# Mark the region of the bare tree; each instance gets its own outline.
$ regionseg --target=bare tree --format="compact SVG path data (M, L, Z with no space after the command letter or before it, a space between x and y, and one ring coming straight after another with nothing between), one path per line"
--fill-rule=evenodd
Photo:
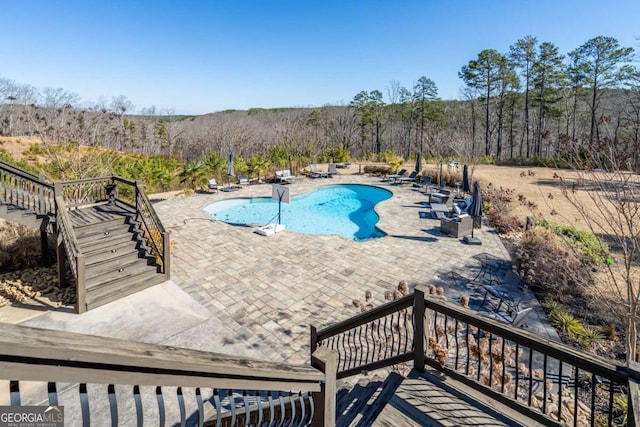
M601 300L620 320L626 329L625 340L627 361L635 361L637 357L638 323L640 319L640 245L640 178L628 170L629 164L618 163L619 156L615 152L617 147L610 142L606 147L607 155L589 158L586 164L578 160L574 161L576 180L562 179L565 186L563 194L575 208L588 230L601 237L601 249L604 253L606 241L611 246L613 255L605 264L605 274L595 274L593 278L596 284L595 289ZM580 159L576 150L574 159ZM608 172L604 170L605 165L609 168Z

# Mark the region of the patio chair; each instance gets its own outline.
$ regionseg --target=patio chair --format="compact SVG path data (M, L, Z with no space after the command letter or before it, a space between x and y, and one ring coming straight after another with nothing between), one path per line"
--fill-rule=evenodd
M223 189L224 187L223 185L219 185L216 180L217 179L213 178L208 180L208 186L209 190L213 190L217 192L218 191Z
M509 324L514 327L525 327L527 326L525 322L527 318L533 310L533 307L527 307L514 312L510 317L508 313L506 315L499 312L494 313L490 316L495 319Z
M250 180L248 177L244 176L240 176L238 180L238 184L242 185L240 186L245 186L250 185Z
M340 173L337 169L337 165L335 164L329 164L328 168L328 172L329 176L338 175L339 177Z
M447 203L450 196L450 191L446 190L440 190L439 192L430 194L429 204L430 203L434 203L445 204Z
M296 176L291 174L290 170L281 170L275 172L275 180L278 182L282 182L287 183L295 181L296 177Z
M416 179L418 172L414 171L407 177L401 177L396 179L397 182L401 184L405 183L414 182L416 181Z
M329 177L329 173L328 172L320 171L315 163L310 165L311 176L316 177L324 178L328 178Z
M397 174L385 175L385 180L393 180L398 179L404 177L407 171L406 169L401 169Z

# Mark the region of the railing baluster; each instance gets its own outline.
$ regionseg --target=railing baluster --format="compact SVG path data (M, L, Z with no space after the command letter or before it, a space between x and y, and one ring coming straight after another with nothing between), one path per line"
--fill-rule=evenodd
M547 354L544 354L543 359L543 399L542 410L543 414L546 414L547 400L547 376L548 358Z
M309 404L310 409L309 420L309 424L308 422L309 425L314 418L315 414L315 406L313 398L313 396L311 393L307 392L307 397Z
M203 427L204 421L204 412L203 399L202 397L200 388L196 388L195 392L197 405L197 411L198 425L199 427Z
M214 388L213 392L214 398L214 405L216 412L216 427L221 427L222 423L222 406L219 393L220 393L219 389L215 388Z
M117 399L115 389L115 384L110 384L107 389L110 408L111 426L116 427L118 424L118 416Z
M87 386L84 382L79 385L79 395L81 407L82 418L83 426L87 427L91 427L90 412L89 401L87 391Z
M19 385L19 381L12 381L14 380L10 381L10 400L11 406L21 406L20 392Z
M236 411L235 398L232 390L227 390L227 395L232 416L231 425L235 427L236 419Z
M488 332L488 347L489 357L489 382L488 387L491 388L493 383L493 348L492 344L493 340L493 336L491 332Z
M574 426L577 426L578 404L578 398L579 400L578 392L579 372L579 368L575 367L574 366L575 371L574 380L574 411L573 415L574 421Z
M591 415L591 427L595 426L595 410L596 388L596 379L595 374L591 373L591 401L590 405Z
M250 423L250 405L248 396L246 390L243 390L242 397L243 395L243 404L245 411L245 427L248 427Z
M304 425L306 417L305 403L304 399L304 395L302 393L298 394L298 399L300 403L301 409L300 421L299 425Z
M562 405L563 383L563 361L559 360L558 388L558 416L557 414L558 421L561 421L562 415Z
M159 417L158 425L162 427L165 425L166 419L165 410L164 399L161 386L157 386L155 391Z
M365 338L366 350L365 359L365 363L369 363L370 342L367 338L367 335L369 331L369 323L366 323L365 326L365 330L364 334Z
M58 406L58 401L57 386L55 382L48 382L47 386L48 392L48 397L49 405L52 406Z
M182 387L178 387L177 390L177 398L179 406L180 416L180 425L181 427L185 427L186 423L186 411L183 393L182 391Z
M275 421L275 409L273 397L272 392L268 392L268 400L270 412L270 417L269 426L273 426Z
M528 400L528 406L531 406L532 400L533 378L533 351L530 347L528 350L529 354L528 370L529 376L529 381Z
M264 410L262 402L262 397L259 391L255 390L254 393L256 399L256 403L258 410L258 417L257 426L261 426L263 422L264 418Z
M282 392L278 392L278 397L280 408L280 421L277 425L283 425L286 420L286 411L284 397Z
M133 390L134 401L136 410L137 424L138 427L142 427L144 424L143 420L144 416L141 396L140 389L138 385L134 385Z
M362 343L362 325L357 328L358 337L359 349L359 362L358 360L359 365L362 365L362 358L364 355L365 354L364 349Z
M506 383L505 385L506 369L506 362L505 351L506 343L504 338L502 339L501 350L502 369L501 376L501 393L505 394L505 389Z
M290 426L293 426L296 418L296 412L295 397L294 397L292 392L290 391L288 396L291 408L291 419Z
M613 417L613 409L614 389L614 384L612 380L609 380L609 402L608 421L608 425L611 426L612 425Z
M519 354L520 350L519 343L516 342L515 347L515 364L516 370L515 381L514 400L518 401L518 391L520 374L521 374L519 366Z

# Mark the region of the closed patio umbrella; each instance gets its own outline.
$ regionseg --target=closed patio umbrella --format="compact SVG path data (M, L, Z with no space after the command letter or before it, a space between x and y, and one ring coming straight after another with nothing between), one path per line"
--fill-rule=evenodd
M471 203L467 210L469 214L474 218L474 226L476 222L476 218L482 218L482 199L479 181L475 181L473 187L472 198Z
M478 181L475 181L473 187L472 198L471 203L467 211L473 219L473 223L471 231L471 236L465 236L463 239L465 243L472 245L481 245L482 243L479 239L474 237L474 231L475 225L477 220L481 218L482 214L482 198L480 189L480 185Z
M228 167L227 171L228 181L228 186L230 186L230 181L232 176L234 176L234 168L233 163L234 159L234 155L232 150L229 150L228 155Z
M415 172L419 173L419 171L420 173L422 168L421 165L421 154L418 154L415 168Z
M466 163L463 168L462 187L463 192L466 193L470 194L471 192L471 183L469 175L468 166Z

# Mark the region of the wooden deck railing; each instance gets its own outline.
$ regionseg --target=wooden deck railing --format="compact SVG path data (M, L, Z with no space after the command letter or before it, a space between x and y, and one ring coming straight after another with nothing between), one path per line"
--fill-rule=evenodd
M21 208L29 210L37 214L44 215L55 215L55 206L53 186L44 182L37 176L15 167L3 161L0 161L0 196L4 203L11 204Z
M67 208L75 208L87 205L109 201L113 201L132 210L136 215L135 219L139 223L152 254L156 257L157 261L168 281L170 274L170 233L165 229L148 198L140 181L133 181L114 175L109 177L93 178L60 182L55 184L57 191L64 199Z
M135 204L137 219L141 224L144 231L144 235L150 243L152 253L157 259L162 268L162 272L166 275L167 281L170 276L170 233L165 229L147 196L140 181L135 181Z
M311 329L311 350L325 345L338 353L338 378L411 360L419 371L429 366L473 387L481 392L539 422L548 425L635 425L640 419L640 365L631 363L630 367L615 364L611 361L557 342L545 339L524 329L514 327L435 297L425 296L424 288L418 287L413 294L381 306L322 330Z
M4 381L11 405L32 404L63 405L66 419L74 421L69 425L117 425L119 421L137 419L137 425L160 425L191 422L198 425L294 425L334 425L336 414L325 415L324 407L325 373L309 366L278 363L172 347L133 342L61 331L47 330L0 323L0 384Z
M341 378L353 375L361 372L408 361L413 359L414 339L414 295L409 295L353 317L344 321L321 330L311 325L311 351L315 351L321 345L337 352L338 356L337 365L337 377Z
M57 240L57 258L64 257L68 262L73 275L76 279L76 308L78 313L86 312L86 301L85 297L86 293L85 258L81 250L74 231L71 222L66 205L62 196L55 197L57 215L56 218ZM61 285L66 285L65 273L62 268L58 268L58 280Z

